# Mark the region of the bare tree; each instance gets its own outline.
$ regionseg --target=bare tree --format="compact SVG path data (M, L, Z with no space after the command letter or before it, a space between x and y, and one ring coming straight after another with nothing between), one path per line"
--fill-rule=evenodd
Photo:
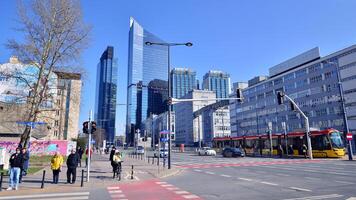
M20 1L18 3L18 13L20 26L17 30L24 34L24 40L20 42L13 39L8 41L7 46L10 49L18 56L21 61L33 65L37 70L35 81L31 81L25 80L31 92L28 98L28 102L30 106L25 120L31 122L36 122L41 111L41 106L51 99L53 95L49 86L54 70L62 70L69 71L67 66L72 66L80 57L81 53L88 46L88 38L91 28L83 22L81 9L79 0L34 0L29 3ZM28 142L30 138L30 126L26 126L20 140L20 146L28 146ZM21 76L20 79L27 79Z

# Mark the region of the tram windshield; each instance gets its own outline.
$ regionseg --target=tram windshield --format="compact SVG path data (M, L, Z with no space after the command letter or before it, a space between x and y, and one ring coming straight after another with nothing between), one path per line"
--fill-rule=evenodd
M344 144L341 137L341 133L339 132L333 132L330 134L330 138L333 148L344 148Z

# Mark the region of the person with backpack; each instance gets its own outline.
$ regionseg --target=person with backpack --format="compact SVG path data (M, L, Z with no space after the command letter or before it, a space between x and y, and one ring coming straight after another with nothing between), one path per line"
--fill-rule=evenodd
M27 170L29 166L29 151L27 151L27 147L26 149L25 147L21 149L21 155L23 159L23 167L22 165L21 170L19 178L19 183L23 182L22 181L22 177L27 175Z
M116 150L112 160L111 163L113 170L113 178L118 177L121 172L121 161L122 163L121 157L122 159L120 152L117 150Z
M20 151L20 148L16 148L16 152L10 156L9 162L10 164L10 168L9 173L10 171L9 178L9 188L6 189L8 190L14 190L12 189L18 190L19 180L20 174L23 167L23 162L24 164L23 158Z

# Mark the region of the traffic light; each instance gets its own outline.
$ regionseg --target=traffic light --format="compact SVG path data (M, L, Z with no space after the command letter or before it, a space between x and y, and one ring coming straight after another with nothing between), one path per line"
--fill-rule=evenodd
M277 100L279 105L283 104L284 100L284 96L283 92L279 91L277 93Z
M88 126L89 122L87 121L86 120L83 124L83 130L82 128L83 133L88 134Z
M94 121L92 121L91 124L91 134L94 134L96 132L97 128L96 122Z
M295 106L291 101L290 103L290 107L292 111L296 111L297 110Z
M172 105L173 102L172 97L169 97L167 101L168 105Z
M242 102L243 101L242 98L243 98L242 91L240 88L237 88L236 91L236 98L239 98L237 100L238 102Z

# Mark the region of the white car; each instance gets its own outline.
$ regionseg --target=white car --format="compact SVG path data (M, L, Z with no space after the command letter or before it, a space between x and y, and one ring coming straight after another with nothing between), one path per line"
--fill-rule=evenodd
M160 158L167 157L168 157L168 151L169 150L160 148L159 156ZM155 152L154 155L154 157L158 157L158 152Z
M136 154L144 154L145 153L144 148L145 147L139 146L138 146L135 151Z
M204 147L198 150L198 155L202 156L203 155L216 156L216 151L213 149L209 147Z

